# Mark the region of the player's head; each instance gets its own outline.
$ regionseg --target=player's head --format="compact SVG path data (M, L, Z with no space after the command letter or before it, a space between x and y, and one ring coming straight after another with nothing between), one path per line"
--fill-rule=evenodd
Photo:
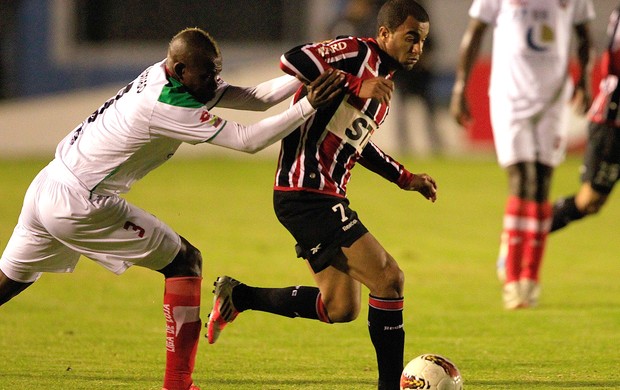
M191 94L201 102L205 103L213 98L217 87L217 80L222 68L221 52L217 43L205 30L197 28L186 28L175 35L170 42L168 52L166 64L168 71L188 89Z
M423 51L424 42L428 35L430 26L429 17L424 8L414 0L388 0L381 8L377 17L378 27L377 40L380 47L401 65L404 69L409 70L417 63Z

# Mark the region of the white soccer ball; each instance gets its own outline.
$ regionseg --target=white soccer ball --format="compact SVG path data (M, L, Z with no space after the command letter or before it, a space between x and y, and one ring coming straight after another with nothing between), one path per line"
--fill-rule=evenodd
M400 386L400 390L413 389L440 390L463 390L463 382L458 368L448 359L439 355L433 354L423 354L410 361L405 367L401 375Z

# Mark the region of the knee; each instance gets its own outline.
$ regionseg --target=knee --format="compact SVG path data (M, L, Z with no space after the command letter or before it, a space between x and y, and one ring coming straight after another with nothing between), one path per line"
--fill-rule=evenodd
M603 201L592 201L594 202L589 202L586 206L584 211L586 215L591 215L596 214L600 211L603 206L605 202Z
M331 302L326 305L329 318L333 323L344 323L353 321L359 316L360 310L360 301L354 302Z
M172 277L198 277L202 275L202 256L200 251L186 240L182 238L182 243L180 251L170 264L159 271L167 278Z
M402 297L404 291L405 277L404 273L398 266L394 261L394 266L390 270L388 276L388 286L394 293L398 297Z
M575 204L579 210L585 215L597 214L601 209L606 202L608 195L600 193L589 186L585 184L575 197Z
M390 259L377 281L377 287L371 291L371 295L383 298L399 298L403 296L405 280L404 273L393 259Z
M351 295L345 293L333 294L330 296L322 295L321 299L323 300L329 319L334 323L341 323L350 322L356 319L359 315L361 307L361 301L359 292Z
M199 249L189 244L185 253L186 261L190 272L195 274L191 276L201 276L202 272L202 255Z

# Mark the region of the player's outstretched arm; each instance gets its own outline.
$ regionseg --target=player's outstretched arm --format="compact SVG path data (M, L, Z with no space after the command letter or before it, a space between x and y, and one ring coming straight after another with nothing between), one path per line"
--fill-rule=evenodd
M296 103L284 112L264 119L252 125L245 125L228 121L219 133L208 141L209 143L249 153L255 153L280 140L292 132L313 114L318 107L329 104L341 94L344 78L339 72L331 70L323 74L307 85L308 95Z
M261 83L252 87L243 87L231 85L227 86L219 101L215 104L219 107L256 111L264 111L281 102L293 95L301 85L301 82L294 77L289 75L285 75Z

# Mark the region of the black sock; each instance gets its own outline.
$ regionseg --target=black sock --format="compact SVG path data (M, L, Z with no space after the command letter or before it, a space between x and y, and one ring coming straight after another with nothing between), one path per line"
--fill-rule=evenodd
M247 309L267 312L292 318L297 317L319 320L326 322L331 322L321 299L320 291L317 287L299 286L280 288L265 288L251 287L244 284L240 284L233 289L233 303L236 309L240 311L249 310Z
M556 201L553 206L553 218L551 227L550 232L553 232L562 228L563 228L573 221L579 220L585 216L577 207L575 203L575 196L565 198L561 198Z
M379 376L378 388L381 390L399 390L399 386L400 378L403 368L404 346L405 336L402 311L403 307L403 298L387 299L370 296L369 301L368 324L370 337L376 352Z

